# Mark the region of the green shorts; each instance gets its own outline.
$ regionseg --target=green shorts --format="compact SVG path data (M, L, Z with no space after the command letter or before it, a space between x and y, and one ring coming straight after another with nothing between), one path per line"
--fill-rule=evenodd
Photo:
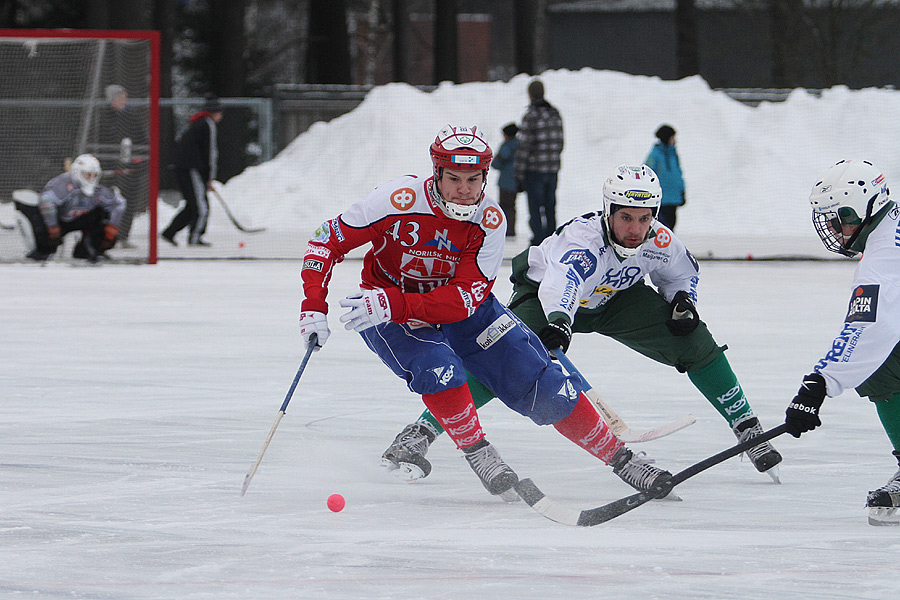
M702 320L691 334L684 336L674 336L665 325L671 314L671 307L659 293L649 286L642 282L616 293L610 301L596 309L578 309L572 327L573 333L598 333L612 338L640 353L660 363L676 367L681 372L695 371L708 365L727 348L718 346ZM508 307L533 331L538 332L548 323L537 295L537 289L532 283L516 281L514 285L514 292Z

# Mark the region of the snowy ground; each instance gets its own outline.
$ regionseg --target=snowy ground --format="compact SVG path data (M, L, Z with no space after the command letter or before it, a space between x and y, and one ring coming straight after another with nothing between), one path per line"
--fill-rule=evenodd
M569 528L547 521L521 503L509 506L488 495L446 438L432 448L433 475L416 485L402 484L380 471L377 458L401 427L420 413L420 402L332 315L333 336L323 351L314 355L246 497L238 495L244 475L256 458L302 357L296 325L300 288L295 262L166 262L153 267L122 265L78 269L65 264L0 266L3 335L0 344L0 385L4 391L0 446L0 598L177 599L509 598L862 599L882 600L896 594L899 529L869 527L863 506L866 491L883 484L896 468L872 406L851 393L825 403L825 427L799 439L780 437L775 442L785 456L780 487L735 458L678 486L683 502L654 502L594 529ZM829 345L843 316L853 264L849 263L703 263L700 312L727 353L766 426L777 425L801 378ZM633 427L649 427L693 412L699 422L667 438L638 446L675 471L735 443L732 433L682 376L596 336L579 336L569 355L602 394ZM605 467L548 428L539 428L495 402L481 412L486 431L510 464L561 502L587 509L628 494L630 490ZM332 298L353 290L360 262L349 261L338 268ZM348 507L336 515L325 507L331 493L344 494ZM509 288L501 276L497 294L505 300Z

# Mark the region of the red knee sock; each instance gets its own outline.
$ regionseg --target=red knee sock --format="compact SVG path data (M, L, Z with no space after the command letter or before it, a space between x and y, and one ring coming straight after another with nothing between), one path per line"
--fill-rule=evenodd
M423 394L422 398L425 404L460 450L474 445L485 437L481 427L473 400L467 384L433 394Z
M578 403L570 415L553 425L559 432L573 442L599 458L604 463L609 464L617 450L625 444L615 437L612 431L599 415L585 395L581 392Z

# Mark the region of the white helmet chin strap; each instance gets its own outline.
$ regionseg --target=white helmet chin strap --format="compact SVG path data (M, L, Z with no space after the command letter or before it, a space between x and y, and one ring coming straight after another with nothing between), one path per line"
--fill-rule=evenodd
M432 199L443 211L450 218L461 221L470 221L477 211L484 196L484 189L486 182L483 185L479 201L471 205L464 205L451 202L444 199L438 188L439 178L438 169L436 168L432 185L430 191Z

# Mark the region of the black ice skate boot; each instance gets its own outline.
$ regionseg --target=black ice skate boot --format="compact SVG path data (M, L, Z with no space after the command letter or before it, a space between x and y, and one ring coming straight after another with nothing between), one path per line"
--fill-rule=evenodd
M482 440L470 447L463 449L464 455L470 466L478 476L486 489L493 495L499 495L505 502L513 502L519 499L514 487L519 482L516 473L503 461L498 452L486 439Z
M866 506L869 510L868 521L870 525L900 525L900 514L897 513L900 506L900 468L898 470L885 485L868 493ZM898 465L900 465L900 452L894 450L893 455L898 459Z
M432 470L432 466L425 456L430 445L436 437L436 433L427 424L413 423L405 427L395 438L393 442L383 454L381 464L390 471L394 471L397 477L406 481L414 481L428 476Z
M746 454L756 469L760 472L767 473L776 483L780 483L779 470L777 466L782 460L780 453L768 441L747 450ZM740 443L747 441L763 434L764 431L757 417L754 416L739 422L733 428L734 433Z
M613 468L613 472L626 483L638 491L647 491L656 484L671 479L672 473L651 465L654 461L646 457L646 453L642 451L636 454L623 445L615 454L609 464ZM670 490L660 498L668 496L674 500L681 500L677 496L669 494Z

